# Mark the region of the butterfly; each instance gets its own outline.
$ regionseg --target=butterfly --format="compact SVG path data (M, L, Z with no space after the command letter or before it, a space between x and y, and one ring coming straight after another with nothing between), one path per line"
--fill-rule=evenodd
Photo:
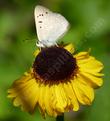
M39 5L38 4L35 8L34 12L35 18L35 22L37 33L38 39L39 41L35 44L39 47L43 47L41 48L48 47L49 47L57 45L57 42L59 38L63 36L66 31L67 31L69 27L69 23L66 19L66 18L61 15L62 14L55 13L44 7Z

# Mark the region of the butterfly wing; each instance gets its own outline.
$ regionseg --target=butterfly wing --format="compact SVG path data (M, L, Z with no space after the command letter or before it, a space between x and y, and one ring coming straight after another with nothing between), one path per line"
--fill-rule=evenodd
M37 32L38 37L39 41L39 46L46 47L52 46L56 44L56 42L58 39L59 38L68 30L69 23L68 22L62 15L55 13L52 12L48 9L42 6L39 6L39 5L35 7L35 21Z

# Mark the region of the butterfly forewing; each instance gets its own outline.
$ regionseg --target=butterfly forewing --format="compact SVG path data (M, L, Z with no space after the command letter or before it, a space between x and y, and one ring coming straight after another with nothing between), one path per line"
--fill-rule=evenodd
M56 13L51 12L50 10L42 6L36 6L35 11L35 20L37 31L37 33L38 37L40 44L41 42L44 47L47 46L47 47L55 45L57 40L58 40L58 38L62 36L68 29L69 24L67 20L61 15Z

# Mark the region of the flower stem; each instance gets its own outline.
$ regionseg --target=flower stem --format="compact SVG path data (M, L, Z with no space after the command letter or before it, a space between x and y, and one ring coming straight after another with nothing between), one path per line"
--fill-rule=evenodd
M56 121L64 121L64 112L62 115L58 116L57 115Z

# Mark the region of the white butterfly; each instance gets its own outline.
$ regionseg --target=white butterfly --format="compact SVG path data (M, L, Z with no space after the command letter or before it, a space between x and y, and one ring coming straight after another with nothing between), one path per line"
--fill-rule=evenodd
M37 32L38 38L39 40L37 44L38 47L48 47L53 46L58 44L56 43L57 41L68 29L69 24L67 20L61 15L60 14L51 12L50 10L42 6L38 5L35 8L34 15L35 13L35 21Z

